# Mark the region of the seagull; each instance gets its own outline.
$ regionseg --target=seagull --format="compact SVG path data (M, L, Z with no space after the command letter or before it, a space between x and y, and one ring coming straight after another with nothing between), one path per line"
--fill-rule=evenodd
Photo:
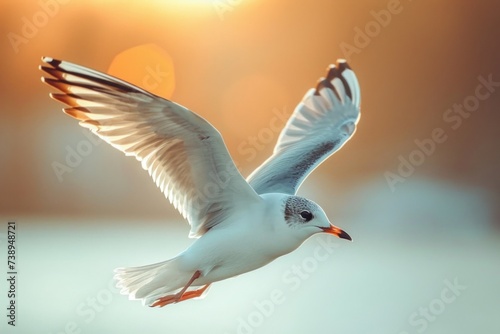
M297 195L297 191L304 180L315 168L345 144L354 134L360 115L360 88L355 74L343 58L328 67L326 77L319 80L315 88L309 90L295 109L280 135L272 155L246 179L239 172L227 149L220 133L205 119L184 107L110 75L72 63L43 56L40 69L46 73L42 81L60 91L49 96L69 106L62 110L112 146L138 160L170 202L191 225L189 237L197 239L192 245L178 255L163 262L138 267L116 268L114 277L122 293L151 307L158 307L204 296L212 283L255 270L294 250L310 237L318 233L325 233L349 240L353 240L346 232L330 223L323 209L313 201Z

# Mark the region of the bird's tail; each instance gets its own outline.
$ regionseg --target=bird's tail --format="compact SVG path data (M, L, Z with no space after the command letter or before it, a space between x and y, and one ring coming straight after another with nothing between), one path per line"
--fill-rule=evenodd
M184 285L188 282L192 274L179 270L176 259L174 258L166 261L139 267L135 267L119 268L115 269L115 274L114 278L118 281L116 286L121 289L120 294L129 295L129 299L142 300L143 305L151 306L157 299L167 295L173 295L180 291Z

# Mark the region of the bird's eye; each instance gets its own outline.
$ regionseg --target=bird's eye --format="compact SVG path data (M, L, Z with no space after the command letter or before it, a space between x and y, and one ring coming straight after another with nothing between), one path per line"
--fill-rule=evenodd
M305 210L301 212L300 215L306 222L310 221L313 217L312 213L309 211Z

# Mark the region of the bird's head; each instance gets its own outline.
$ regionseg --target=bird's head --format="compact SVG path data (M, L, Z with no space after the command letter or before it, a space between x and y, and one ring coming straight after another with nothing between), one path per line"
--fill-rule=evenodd
M330 223L323 209L318 205L312 201L302 197L296 196L288 196L284 202L284 219L287 226L291 229L293 234L304 240L317 233L326 233L331 234L343 239L352 240L350 236L346 232Z

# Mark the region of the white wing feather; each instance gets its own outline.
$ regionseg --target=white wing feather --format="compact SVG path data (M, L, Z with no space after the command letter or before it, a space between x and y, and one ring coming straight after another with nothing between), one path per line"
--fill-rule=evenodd
M170 201L191 224L190 237L198 237L211 228L224 221L226 216L246 203L261 199L239 173L230 156L219 132L204 119L184 107L150 93L138 87L103 73L70 63L46 57L42 60L48 65L39 67L54 78L41 78L44 82L63 92L50 96L70 106L64 109L65 113L80 121L80 125L89 128L98 136L127 155L135 157L149 173L157 185Z
M306 176L326 159L344 145L353 135L360 116L360 89L356 76L344 60L339 60L336 66L330 65L327 77L319 81L317 88L309 90L294 111L280 135L272 156L268 159L246 179L258 194L277 192L291 194L295 194Z

